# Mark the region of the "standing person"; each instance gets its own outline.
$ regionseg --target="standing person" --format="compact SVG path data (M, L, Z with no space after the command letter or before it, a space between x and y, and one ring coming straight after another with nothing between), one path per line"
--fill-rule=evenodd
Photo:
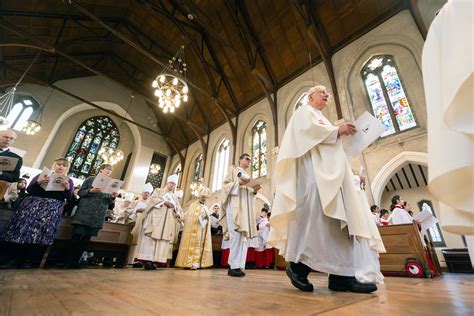
M0 133L0 157L4 157L17 158L18 160L16 167L13 171L0 171L0 180L12 183L18 181L20 177L20 170L23 163L23 159L18 155L12 152L11 152L10 148L13 144L17 137L17 135L14 131L10 130L2 130Z
M260 217L258 223L258 234L259 246L255 249L256 253L256 268L269 268L274 265L274 250L271 246L270 249L267 245L267 242L271 226L269 219L270 219L270 213L266 208L262 208L260 213Z
M168 260L172 259L174 236L176 232L176 222L183 217L180 211L178 199L174 193L175 188L178 181L178 176L174 174L167 178L167 182L164 188L157 188L153 193L143 214L137 221L132 231L133 237L132 244L136 245L137 248L135 261L143 262L145 270L156 269L156 266L166 267Z
M73 225L72 238L69 247L69 252L65 268L80 268L79 260L86 249L88 243L93 236L97 236L103 225L106 215L108 209L113 207L117 193L110 194L101 192L101 189L92 186L96 176L91 176L84 181L79 191L80 198L76 213L73 219ZM99 173L108 177L112 174L112 165L108 164L102 164L99 169Z
M134 197L132 193L127 193L126 195L125 193L125 198L122 203L114 208L114 222L120 224L124 224L128 225L131 222L135 221L136 214L134 211L134 205L132 204L133 200Z
M211 224L211 234L214 235L222 235L222 228L219 224L219 213L220 207L218 203L216 203L211 206L210 222Z
M312 269L329 274L328 288L335 291L347 291L367 293L376 291L375 278L369 283L361 283L368 281L357 278L360 261L364 259L356 255L356 247L361 247L357 253L373 250L380 252L385 251L379 232L368 210L363 208L353 183L353 177L349 163L339 137L356 134L356 127L345 122L338 127L332 125L321 111L328 103L330 96L324 86L315 86L306 93L306 103L295 111L289 122L283 138L275 168L274 177L276 185L276 192L272 212L272 226L268 243L278 249L281 255L290 263L287 268L287 274L294 286L303 291L313 291L313 286L307 278ZM353 240L361 240L357 244ZM373 271L375 275L381 271Z
M250 167L251 161L251 156L245 153L239 157L239 167L232 166L224 180L222 194L222 212L224 213L220 218L224 233L224 240L229 240L229 246L230 250L229 259L229 268L228 275L236 277L242 277L246 274L242 271L245 267L248 244L248 240L257 236L257 216L254 205L255 197L261 186L257 185L252 188L247 187L246 184L250 182L250 177L245 171Z
M29 194L22 202L6 229L3 238L5 242L10 243L11 253L10 261L1 267L4 268L30 268L38 266L46 247L53 244L56 227L59 222L66 200L71 199L74 184L71 178L61 183L62 191L45 191L44 187L48 184L50 177L40 177L40 174L32 178L27 190ZM54 161L52 168L54 175L66 175L69 167L69 161L64 158L59 158Z
M374 220L377 226L381 226L380 215L380 208L376 205L372 205L370 208L372 214L374 218Z
M209 188L203 188L198 192L198 197L189 207L184 216L184 226L179 247L179 250L175 265L176 267L189 268L193 270L201 268L211 267L213 264L213 260L210 217L208 208L205 204L210 192Z
M410 224L412 223L414 219L413 218L404 208L405 201L398 195L394 195L391 200L392 204L391 207L392 213L390 219L391 224L395 225L404 224Z

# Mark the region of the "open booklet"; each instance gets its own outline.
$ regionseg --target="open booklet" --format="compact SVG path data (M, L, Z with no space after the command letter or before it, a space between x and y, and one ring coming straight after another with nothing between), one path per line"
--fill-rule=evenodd
M346 136L342 137L342 142L345 152L351 156L356 156L359 154L373 142L385 131L384 125L377 119L368 112L366 111L353 123L358 131L354 135Z
M11 171L15 170L16 167L19 159L14 157L2 156L0 156L0 171Z
M435 224L439 222L429 209L423 209L422 211L417 214L414 218L415 220L419 222L423 231L428 229L435 225Z
M109 193L107 194L117 193L121 187L124 182L120 180L114 179L110 177L103 175L99 173L95 178L92 184L92 187L100 189L102 193Z
M67 183L69 181L69 177L65 175L61 175L55 174L50 170L46 167L44 167L40 175L39 174L38 180L40 180L46 177L50 178L47 184L42 184L41 187L46 191L65 191L65 187L61 184L63 183Z

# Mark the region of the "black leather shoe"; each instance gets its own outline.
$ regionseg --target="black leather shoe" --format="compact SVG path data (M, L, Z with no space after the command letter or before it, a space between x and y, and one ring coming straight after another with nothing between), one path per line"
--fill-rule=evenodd
M286 269L286 273L287 275L291 281L292 285L299 289L299 290L307 292L312 292L314 289L313 284L311 284L307 278L298 276L291 268L289 264Z
M244 277L246 275L245 272L243 272L240 268L238 269L229 269L228 271L228 275L234 277Z
M144 265L144 269L147 270L156 270L156 266L151 262L145 262Z
M371 283L366 284L358 282L355 277L349 277L333 275L329 275L328 288L333 291L349 292L362 293L371 293L377 290L377 286L375 284Z

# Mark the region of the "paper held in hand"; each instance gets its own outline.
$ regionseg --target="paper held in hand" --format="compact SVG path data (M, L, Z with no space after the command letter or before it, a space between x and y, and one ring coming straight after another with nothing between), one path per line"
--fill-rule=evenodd
M124 182L120 180L114 179L106 176L99 173L95 178L92 184L92 187L100 189L102 193L109 193L107 194L117 193L121 187Z
M69 177L65 175L63 175L51 174L50 177L49 181L45 189L45 191L65 191L65 187L61 184L64 183L68 183L69 179Z
M424 210L420 212L413 218L417 221L420 222L421 228L423 231L428 229L435 225L438 221L434 216L429 210Z
M11 157L5 156L1 156L0 159L0 171L11 171L15 170L16 167L18 162L18 158Z
M359 154L373 142L385 131L383 124L368 112L366 111L353 123L358 131L354 135L346 136L342 136L342 142L345 152L351 156L356 156Z

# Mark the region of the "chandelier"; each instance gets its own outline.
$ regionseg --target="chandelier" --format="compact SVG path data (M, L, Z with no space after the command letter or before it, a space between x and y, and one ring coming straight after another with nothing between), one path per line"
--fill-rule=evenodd
M34 135L41 130L41 124L37 122L32 120L28 120L22 130L26 135Z
M193 197L197 197L202 188L204 187L203 182L203 178L202 178L197 181L192 182L190 185L191 192Z
M150 169L149 171L150 173L155 175L159 173L161 169L161 166L158 164L156 164L154 163L150 165Z
M177 107L178 109L182 102L187 102L189 89L186 80L186 74L187 68L185 60L184 46L181 47L172 59L169 60L169 64L165 67L152 83L152 87L155 89L154 92L155 96L158 97L160 107L165 114L169 112L173 113Z
M99 151L98 153L106 164L114 165L116 164L124 158L124 155L122 151L115 148L109 147L102 147Z

